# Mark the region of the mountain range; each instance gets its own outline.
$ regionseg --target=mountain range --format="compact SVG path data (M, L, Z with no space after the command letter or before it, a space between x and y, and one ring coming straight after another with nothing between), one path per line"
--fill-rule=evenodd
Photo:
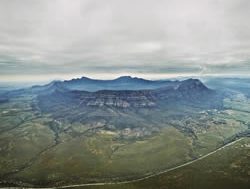
M6 96L17 96L23 94L32 94L36 95L41 105L45 104L53 107L56 102L62 104L67 103L67 105L81 104L81 106L94 106L98 107L105 106L109 106L121 108L127 108L132 107L136 108L145 107L158 107L164 104L173 104L178 103L191 104L195 104L199 106L213 106L218 104L210 100L218 97L217 92L208 88L198 79L189 79L181 81L159 80L151 81L153 80L147 80L140 78L127 76L123 76L113 80L97 80L84 77L77 79L62 81L54 81L48 84L40 86L31 86L33 87L8 92L3 99L6 100Z
M127 123L128 114L135 114L138 119L140 112L147 112L142 119L147 119L146 115L150 112L155 115L155 112L161 112L159 115L167 111L175 110L178 115L177 107L184 110L190 107L200 110L222 107L222 99L220 94L215 91L208 88L198 79L189 79L181 81L153 81L129 77L125 76L114 80L93 80L84 78L65 81L56 81L44 86L37 86L27 89L30 92L37 95L37 105L42 112L51 114L57 119L65 119L71 122L78 121L89 123L89 120L96 121L101 121L108 122L112 121L121 123ZM95 91L87 91L88 88L95 89L104 88L104 86L109 86L109 88ZM158 118L155 117L143 122L148 122L153 121ZM116 90L120 87L128 86L123 90ZM141 85L139 89L135 90L137 85ZM78 90L80 88L86 90Z
M12 98L20 96L26 97L30 96L34 99L33 107L36 111L51 115L56 119L73 122L89 123L90 122L103 122L108 123L112 122L117 126L130 122L127 120L129 116L140 118L145 122L158 122L162 119L171 111L176 115L185 112L191 108L193 112L208 109L220 109L223 105L223 95L214 90L208 88L199 79L187 79L182 81L158 80L154 81L137 78L133 78L129 76L123 76L113 80L97 80L84 77L65 81L54 81L49 84L11 91L2 96L2 102L5 102ZM138 121L132 120L133 124L136 125ZM148 114L155 115L149 119Z
M121 77L111 80L106 80L92 79L85 77L83 77L75 79L62 81L54 81L48 84L49 85L44 85L43 87L49 87L52 85L59 85L70 90L77 90L93 92L101 90L135 90L150 89L154 89L162 87L164 87L167 85L172 85L179 82L180 81L159 80L148 80L140 78L128 76L121 76ZM32 89L34 90L38 89L38 91L43 86L33 86Z
M248 117L249 111L249 101L244 94L233 92L231 96L226 96L230 90L226 89L226 94L219 91L224 87L213 88L220 80L208 85L197 79L176 80L172 81L166 80L154 81L124 76L113 80L95 80L85 77L64 81L54 81L45 85L35 86L7 92L0 96L0 112L1 126L0 131L2 155L0 165L0 179L4 186L27 186L31 187L58 186L69 184L109 182L127 180L143 177L149 173L161 171L193 160L207 154L221 146L230 142L248 131L249 125ZM219 164L226 162L221 160Z

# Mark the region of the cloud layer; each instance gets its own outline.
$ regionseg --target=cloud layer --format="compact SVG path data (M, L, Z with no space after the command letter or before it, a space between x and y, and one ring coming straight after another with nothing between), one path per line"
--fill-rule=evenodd
M49 75L59 77L63 75L108 75L126 73L134 75L139 74L160 74L193 75L216 74L250 74L250 0L191 0L187 1L179 0L107 0L103 1L91 0L0 0L0 80L21 76L29 77L38 75L46 77Z

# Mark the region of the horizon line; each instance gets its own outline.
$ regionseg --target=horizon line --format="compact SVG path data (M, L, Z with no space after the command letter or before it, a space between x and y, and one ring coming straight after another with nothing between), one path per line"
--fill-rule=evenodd
M250 78L249 74L195 74L183 73L179 74L175 73L171 74L161 73L154 74L150 73L122 73L116 74L104 73L78 74L51 74L29 75L20 75L0 76L0 83L42 83L54 81L59 80L59 81L63 81L75 79L79 79L83 77L90 78L88 79L105 80L113 80L121 77L128 76L134 78L139 78L151 80L177 79L186 78L201 78L208 77L229 78Z

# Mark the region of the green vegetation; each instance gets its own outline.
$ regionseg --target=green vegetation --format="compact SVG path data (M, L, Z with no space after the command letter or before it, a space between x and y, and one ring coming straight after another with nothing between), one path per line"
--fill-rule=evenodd
M237 134L247 130L249 126L250 108L250 102L246 97L238 96L224 100L225 109L218 110L214 109L207 110L186 106L180 106L158 109L144 109L133 111L117 110L112 108L78 112L74 110L75 118L67 120L67 108L60 110L65 113L59 117L55 117L51 114L40 112L35 95L31 95L11 99L7 102L0 104L0 178L3 186L15 185L28 186L57 186L84 183L124 181L143 177L147 175L180 165L206 154L218 148L234 138ZM206 188L211 188L215 187L220 188L232 187L238 184L243 188L249 185L249 147L249 138L243 141L198 162L166 174L131 184L103 186L99 188ZM59 105L60 109L64 107ZM228 183L226 186L224 181Z
M239 189L248 189L250 185L250 139L246 138L240 141L231 146L225 148L208 157L194 163L178 169L171 172L167 173L144 180L128 184L119 184L100 186L93 186L79 187L77 188L92 189L158 189L185 189L189 188L196 189Z
M115 140L116 134L110 133L103 133L99 132L92 136L72 138L65 142L59 144L52 149L40 155L39 159L30 167L14 175L14 179L28 182L32 177L34 183L38 184L42 182L46 183L50 183L54 181L60 181L62 177L65 183L76 183L111 180L115 178L119 180L130 179L141 176L152 171L156 172L162 169L180 164L191 159L189 156L189 151L191 148L191 141L176 129L172 127L168 127L163 129L162 133L143 140L133 142L129 141L119 141Z

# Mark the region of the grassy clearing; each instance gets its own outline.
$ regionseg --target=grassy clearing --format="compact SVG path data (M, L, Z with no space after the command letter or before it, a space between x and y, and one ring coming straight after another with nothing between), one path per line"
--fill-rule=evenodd
M130 184L107 185L105 186L78 187L78 188L91 189L202 189L239 189L248 189L250 186L250 139L246 137L245 139L210 156L206 158L187 166L171 172L167 173L142 181Z
M60 144L48 152L42 155L39 160L31 167L20 173L15 176L18 179L30 181L31 180L35 183L43 182L50 183L56 181L62 180L66 183L93 182L94 181L113 180L114 178L121 179L139 177L149 172L163 169L167 167L172 167L190 159L189 155L189 151L191 148L190 140L173 127L169 127L164 129L161 134L147 139L135 142L123 141L125 142L116 141L113 134L100 133L91 137L82 137L73 139L65 143Z
M160 130L139 138L133 137L120 137L118 128L105 129L101 127L92 130L90 129L103 123L98 121L85 124L79 122L64 122L59 119L55 120L49 115L39 114L32 105L33 98L24 98L11 101L0 105L0 173L2 180L13 181L20 181L42 186L76 184L81 183L114 181L138 178L146 174L163 170L183 163L201 155L208 153L222 145L224 140L248 128L250 114L246 110L248 105L243 100L244 108L240 110L240 105L231 100L226 102L227 110L201 113L196 112L189 116L188 112L194 112L192 108L185 107L185 112L175 110L163 112L156 111L147 116L151 112L144 111L138 112L138 117L133 113L121 112L113 121L119 121L125 125L120 128L128 127L127 122L134 127L146 129L156 127ZM158 180L150 179L144 182L128 185L118 185L122 188L179 188L183 187L182 182L188 188L197 188L203 186L206 177L214 182L212 177L201 171L210 170L209 173L217 175L216 171L225 170L214 161L215 167L209 162L205 162L213 167L209 170L207 166L194 167L179 173L170 177L160 176ZM17 170L23 166L33 158L32 164L19 171ZM235 161L230 157L224 156L225 165L230 161ZM5 174L13 171L17 172L5 178ZM224 177L218 177L218 183L223 182ZM221 165L223 153L218 159ZM126 115L120 120L121 113ZM242 151L237 153L247 156ZM228 169L221 175L228 174ZM81 112L77 116L81 116L85 112ZM235 171L231 177L237 176ZM96 111L89 114L96 115ZM239 160L239 156L232 156ZM116 188L119 186L106 186ZM198 183L196 187L193 182ZM245 162L245 159L239 161ZM237 164L232 166L237 167Z
M32 122L28 122L30 123L25 123L20 127L16 129L11 132L5 133L4 135L0 135L0 146L1 146L0 150L1 154L0 159L0 165L1 175L5 175L7 173L12 172L19 169L24 164L29 161L32 157L36 156L37 154L48 146L53 144L53 133L45 126L38 123Z

